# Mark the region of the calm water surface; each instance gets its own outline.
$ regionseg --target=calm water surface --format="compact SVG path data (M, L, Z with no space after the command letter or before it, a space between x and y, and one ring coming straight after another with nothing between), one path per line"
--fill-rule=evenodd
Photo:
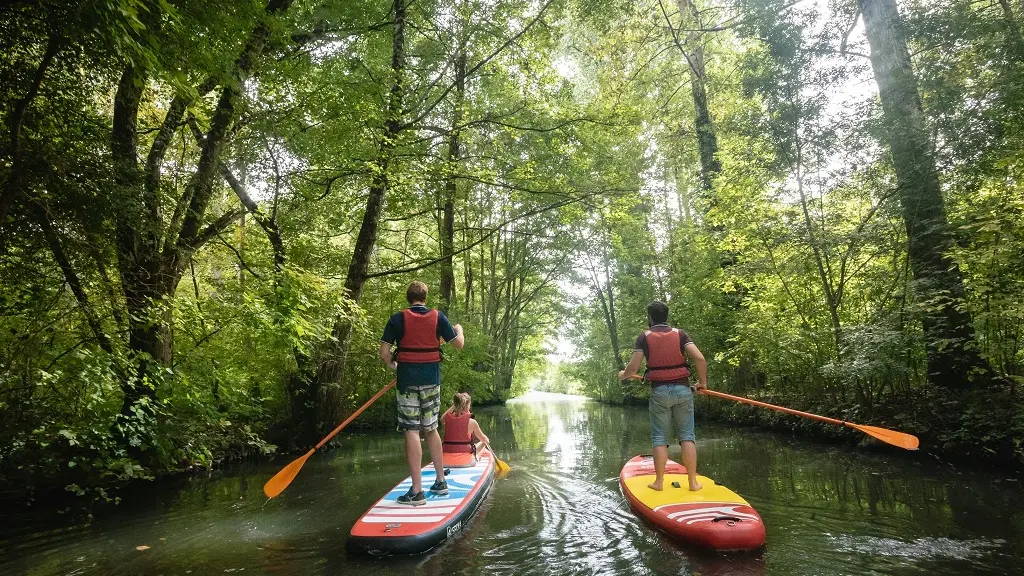
M460 538L422 556L385 559L346 556L344 538L359 515L406 474L400 435L347 436L338 450L313 457L283 496L267 503L260 488L289 458L235 468L173 486L155 486L88 524L49 528L58 522L9 517L0 528L0 575L105 575L258 574L281 575L392 574L693 574L708 575L1023 574L1024 566L1024 488L1010 476L958 471L927 458L908 458L894 452L839 447L742 428L697 423L700 471L744 496L761 514L767 526L767 546L759 553L723 554L696 550L675 543L636 518L626 506L616 481L621 465L633 455L650 451L646 409L606 406L572 397L534 394L503 407L481 409L476 414L498 454L512 466L513 473L498 483Z

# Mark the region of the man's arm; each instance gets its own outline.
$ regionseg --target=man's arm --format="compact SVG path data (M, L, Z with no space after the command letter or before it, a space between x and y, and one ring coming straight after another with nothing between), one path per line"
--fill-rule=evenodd
M690 342L685 346L684 350L689 361L696 369L698 377L698 382L695 386L699 389L707 389L707 364L706 359L694 343Z
M624 370L619 371L618 375L621 382L632 377L636 374L640 367L644 357L642 350L634 350L630 359Z
M392 346L400 340L403 327L401 323L402 315L399 313L391 316L386 325L382 336L380 340L380 346L379 355L382 362L392 371L397 371L397 364L394 359L392 353Z
M448 343L458 349L463 349L465 341L463 329L460 323L453 326L456 334L456 337Z
M450 344L457 349L462 349L464 346L464 334L461 324L452 325L446 315L442 312L438 312L438 317L437 336L446 343Z
M394 371L397 370L397 363L393 360L392 353L392 346L390 343L381 341L379 354L381 360L390 370Z

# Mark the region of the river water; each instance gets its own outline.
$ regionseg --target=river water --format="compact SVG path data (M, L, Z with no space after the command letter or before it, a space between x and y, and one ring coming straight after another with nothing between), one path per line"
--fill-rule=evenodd
M677 544L631 514L616 482L621 465L636 453L649 453L649 427L645 408L607 406L574 397L533 393L506 406L477 410L477 417L499 456L512 466L512 474L497 483L466 530L456 540L424 555L400 558L350 558L343 549L347 533L361 513L406 474L401 437L397 433L343 437L340 448L312 457L287 491L268 503L260 488L289 458L244 465L172 484L159 484L127 496L123 504L88 523L65 523L53 518L9 516L0 527L0 575L268 575L551 574L837 575L1024 574L1024 487L1011 476L955 469L927 456L834 445L753 430L698 422L699 470L744 496L762 515L768 532L765 549L755 553L713 553ZM678 446L669 455L678 459Z

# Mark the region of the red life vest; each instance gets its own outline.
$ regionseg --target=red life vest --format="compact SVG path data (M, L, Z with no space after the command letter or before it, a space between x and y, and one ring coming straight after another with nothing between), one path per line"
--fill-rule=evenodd
M683 382L691 375L685 357L681 350L681 335L679 329L674 328L664 332L649 330L644 332L648 346L647 369L645 377L649 382Z
M444 415L444 426L443 451L451 453L474 453L474 443L472 440L472 436L469 431L469 422L472 415L468 412L459 415L449 412Z
M398 351L394 360L403 363L433 363L441 361L440 350L437 334L438 312L432 309L425 314L417 314L408 309L402 311L404 324L403 329L403 335L398 344Z

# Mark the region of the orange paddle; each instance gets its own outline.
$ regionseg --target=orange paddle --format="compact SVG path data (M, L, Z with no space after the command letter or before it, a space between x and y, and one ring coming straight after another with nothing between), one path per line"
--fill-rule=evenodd
M396 384L396 380L393 380L383 388L325 437L313 448L305 454L292 462L280 471L265 484L263 490L267 498L274 498L287 488L301 469L305 462L315 451L323 446L358 416Z
M917 450L919 446L919 440L916 436L883 428L857 424L837 419L800 411L746 398L706 389L698 389L698 392L747 404L820 421L849 427L869 435L879 440L898 447L909 450ZM637 375L634 379L640 379Z
M489 446L489 442L486 446L495 460L497 476L501 478L505 477L511 470L509 465L504 461L497 457L490 445Z
M857 424L837 419L800 411L750 399L701 388L700 393L723 398L739 402L825 422L845 426L860 431L889 444L908 450L917 450L919 446L919 441L917 437L909 434L878 427Z

